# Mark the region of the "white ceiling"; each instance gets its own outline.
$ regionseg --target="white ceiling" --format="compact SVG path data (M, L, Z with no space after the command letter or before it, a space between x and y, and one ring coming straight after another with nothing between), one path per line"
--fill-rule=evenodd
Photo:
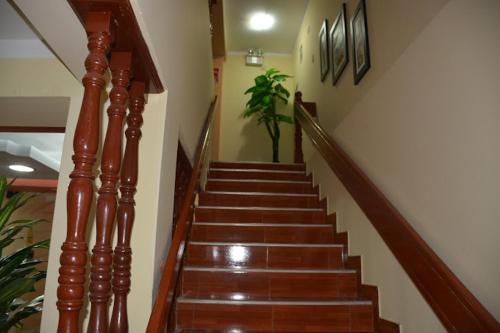
M8 0L0 0L0 58L53 58L53 54L40 39L29 24L27 24L24 18L14 8Z
M12 155L25 157L29 157L56 171L59 171L62 154L63 143L64 137L64 133L0 133L0 151L6 152Z
M244 52L251 48L262 48L265 53L281 53L288 54L292 53L307 6L308 0L224 0L224 21L227 50L230 52ZM250 31L247 26L248 19L251 14L260 11L265 12L274 16L276 20L274 27L267 31Z

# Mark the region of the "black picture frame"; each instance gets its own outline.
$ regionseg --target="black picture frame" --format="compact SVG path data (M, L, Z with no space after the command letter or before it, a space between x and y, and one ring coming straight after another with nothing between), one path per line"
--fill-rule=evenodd
M341 9L334 22L332 26L329 34L330 44L330 49L332 69L332 84L335 85L339 79L348 63L349 59L348 51L347 30L348 32L347 24L346 5L347 4L343 3Z
M359 83L371 66L370 59L369 44L367 24L366 5L365 0L360 0L351 20L352 49L353 59L353 66L354 82L356 86Z
M324 81L329 71L329 59L328 36L328 23L326 19L325 19L320 30L319 35L319 43L320 51L319 55L320 69L320 73L321 81Z

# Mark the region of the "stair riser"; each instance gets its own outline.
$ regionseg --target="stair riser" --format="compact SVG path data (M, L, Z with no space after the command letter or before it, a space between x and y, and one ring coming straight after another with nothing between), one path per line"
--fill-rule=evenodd
M186 265L195 266L230 267L257 268L310 269L337 269L344 268L342 257L342 247L320 248L290 247L264 247L242 246L216 245L195 245L189 244L186 256Z
M228 330L232 328L242 330L285 332L355 332L373 331L373 313L371 305L324 305L306 306L284 305L237 305L215 304L196 304L182 303L177 305L177 322L179 328L194 329Z
M317 189L314 189L310 183L279 183L257 182L235 182L213 181L208 181L206 187L206 191L222 191L245 192L260 192L283 193L293 193L318 194Z
M282 207L305 208L326 208L319 201L317 197L298 196L260 195L248 195L226 194L216 194L201 192L199 201L200 205L223 206L253 207L257 206L266 207Z
M321 244L328 243L332 243L334 239L333 227L286 227L236 226L214 226L198 225L194 224L192 230L191 237L191 241L216 242L234 242L267 243L316 243Z
M326 215L324 211L292 211L278 210L228 209L202 208L196 208L196 221L205 222L247 222L290 223L325 223Z
M311 180L311 177L307 177L305 173L297 174L299 173L293 173L281 172L277 173L273 172L245 171L226 171L210 170L208 179L248 179L271 180L275 180L298 181L306 181Z
M352 298L357 297L357 277L355 273L278 273L256 272L239 273L227 272L184 271L182 283L182 295L192 297L234 299L234 296L241 297L246 299L265 298L269 297L274 298L297 300L310 300L340 298Z
M236 169L255 169L274 170L278 170L301 171L305 171L306 169L304 164L285 164L263 163L247 163L243 162L239 163L217 162L210 162L210 168Z

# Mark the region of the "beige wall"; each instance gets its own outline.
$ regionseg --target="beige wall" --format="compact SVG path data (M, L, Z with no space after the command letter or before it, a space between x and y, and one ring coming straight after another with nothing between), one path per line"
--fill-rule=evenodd
M350 111L355 104L368 92L383 74L388 69L439 10L449 0L391 0L373 1L367 0L368 20L368 29L370 40L370 48L372 67L358 86L354 86L352 62L352 45L349 32L348 42L349 62L336 86L332 86L331 70L323 83L320 82L319 51L319 31L324 19L328 19L328 29L330 29L339 11L343 1L337 0L314 0L309 3L295 47L294 60L294 67L298 88L303 94L303 99L317 102L320 120L323 126L332 131ZM359 0L347 0L348 31L350 31L350 20ZM303 57L300 63L299 50L301 44L303 49Z
M170 245L171 227L175 181L177 143L179 139L192 163L201 130L214 94L214 87L208 2L195 0L178 1L174 0L157 0L145 2L146 1L132 1L136 13L141 13L139 20L144 34L152 53L166 89L166 116L164 122L164 134L156 137L156 144L163 144L162 150L151 160L160 162L159 191L156 195L160 198L155 232L154 277L154 285L151 291L154 295L159 282L162 267Z
M64 240L66 231L66 190L69 183L69 174L74 166L71 160L72 150L72 137L80 108L83 92L81 85L58 60L0 60L0 71L12 74L1 76L0 96L66 96L71 98L66 127L69 134L65 136L59 179L51 236L51 247L49 254L48 275L46 281L44 310L41 327L42 332L56 332L58 313L55 305L60 251L60 246ZM151 258L147 260L135 260L132 269L132 290L129 297L131 318L131 330L138 331L143 330L150 314L144 309L151 308L152 296L147 298L143 295L152 295L155 269L154 255L155 257L156 223L158 219L159 185L158 179L162 168L159 163L145 163L140 166L139 173L140 183L137 195L136 221L141 221L133 234L132 243L135 258ZM151 96L144 116L145 120L140 155L141 160L157 161L162 152L163 145L158 143L158 138L163 136L166 105L166 94L155 96ZM95 229L89 228L89 249L94 245ZM103 111L102 128L106 129L107 117ZM85 319L88 314L88 308L82 318L84 327L86 327ZM16 68L16 71L1 70L6 67ZM31 80L20 80L27 77Z
M500 169L498 125L500 121L500 98L498 92L500 72L497 62L500 51L498 36L500 32L500 2L491 0L471 1L453 0L423 16L423 8L430 8L428 2L413 2L411 13L381 17L377 15L392 6L393 2L368 2L368 16L373 66L357 88L352 85L352 67L348 67L337 88L318 84L319 69L309 72L299 67L297 77L299 89L307 91L303 99L319 101L320 122L333 136L409 221L417 231L496 318L500 319L500 272L498 242L500 213L497 202L500 195L500 179L496 175ZM307 164L320 186L322 195L328 196L330 212L337 211L340 231L348 230L351 254L362 254L363 283L379 285L381 316L401 324L405 332L440 332L444 329L369 222L319 155L314 153ZM420 15L421 20L414 34L406 35L407 41L390 63L383 64L385 50L393 41L375 31L397 24L404 35L406 23L415 23ZM314 89L331 90L331 97L321 93L314 95ZM321 2L311 2L309 10ZM337 96L345 90L346 98Z
M219 159L226 161L257 161L272 162L272 142L263 123L257 127L256 118L245 119L240 116L245 108L246 103L251 95L244 95L245 91L254 84L254 77L264 74L265 70L274 67L286 74L293 75L293 65L291 56L283 55L264 55L264 67L245 66L244 54L228 55L224 65L222 89L221 110L221 133ZM280 143L280 161L284 163L293 162L293 125L283 123L279 126L281 130ZM294 87L294 78L286 80L285 86L291 93L288 106L283 107L281 113L292 115L292 106Z
M132 238L133 259L132 266L132 285L129 297L130 332L144 332L149 317L163 261L169 247L174 186L177 143L180 138L188 154L192 158L202 124L213 96L213 81L208 9L208 3L194 0L184 1L132 1L136 15L166 90L163 94L149 96L144 115L143 134L140 147L139 183L136 198L136 221ZM66 128L68 134L74 132L83 94L83 87L56 59L50 65L29 67L21 65L15 75L8 78L2 75L2 84L12 89L5 96L11 96L13 91L28 96L70 96L71 100ZM66 189L69 182L68 176L73 167L71 159L72 149L72 135L67 135L64 144L52 235L53 245L49 254L49 268L46 292L47 296L42 322L42 332L55 332L57 324L56 294L60 249L66 230L66 210L65 203ZM40 15L31 12L32 21L42 34L47 31L47 40L56 54L73 69L80 67L73 57L66 52L63 41L68 39L80 45L86 45L83 29L73 14L64 17L72 17L79 24L79 31L56 34L46 29L48 16L53 21L57 19L57 15ZM91 241L89 247L93 247L94 231L89 229ZM103 111L102 128L106 129L107 119ZM84 328L88 309L82 314ZM33 77L32 81L25 82L25 77Z

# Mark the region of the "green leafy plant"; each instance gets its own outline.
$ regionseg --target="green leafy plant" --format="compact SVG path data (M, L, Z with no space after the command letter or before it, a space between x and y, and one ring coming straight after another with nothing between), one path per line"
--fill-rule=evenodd
M277 112L277 103L282 102L287 105L290 94L288 90L283 87L282 83L291 76L281 73L277 69L271 68L264 75L260 75L255 78L255 85L248 89L244 94L251 94L251 99L247 102L245 111L243 113L244 119L253 115L258 115L258 125L264 123L268 133L272 140L273 156L273 162L279 162L279 148L280 130L279 126L280 122L292 124L293 122L291 117Z
M8 255L3 255L5 248L19 238L20 232L44 221L40 219L9 221L13 213L18 209L25 205L33 196L25 193L16 193L4 204L8 186L6 177L0 175L0 333L6 332L13 327L22 327L22 320L42 310L43 295L30 300L26 300L21 298L26 294L35 290L35 283L46 277L46 272L37 268L44 261L34 258L34 249L48 249L49 245L49 240L41 241L28 246L23 247Z

